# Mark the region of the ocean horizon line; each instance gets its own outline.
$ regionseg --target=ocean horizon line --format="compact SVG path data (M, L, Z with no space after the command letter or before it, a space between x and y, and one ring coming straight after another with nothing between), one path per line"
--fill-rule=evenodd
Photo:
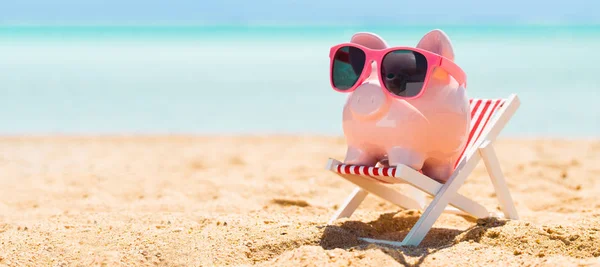
M103 38L108 41L123 40L148 39L168 41L203 39L218 37L237 37L246 40L253 40L262 38L288 40L304 39L308 36L317 36L321 38L338 34L347 34L351 32L375 32L386 33L423 34L434 29L440 29L453 36L465 35L470 37L477 36L483 37L498 36L548 36L557 34L570 35L576 32L584 32L581 36L587 38L600 33L600 24L559 24L555 25L527 24L423 24L403 25L399 27L393 25L367 24L335 25L331 24L287 25L233 24L176 25L114 25L0 25L0 41L5 42L24 40L56 40L61 41L66 39L93 40Z

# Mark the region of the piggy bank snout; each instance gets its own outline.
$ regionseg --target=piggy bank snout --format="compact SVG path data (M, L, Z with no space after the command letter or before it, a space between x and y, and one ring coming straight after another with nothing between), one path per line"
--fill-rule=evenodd
M387 109L389 105L389 101L385 93L382 88L378 85L370 83L366 83L359 86L352 94L348 101L349 101L348 106L352 113L355 117L365 119L375 117L384 113Z

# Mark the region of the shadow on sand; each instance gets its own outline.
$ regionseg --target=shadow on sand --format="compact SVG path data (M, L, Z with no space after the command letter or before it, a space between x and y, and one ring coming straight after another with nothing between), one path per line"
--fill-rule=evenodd
M472 240L478 243L488 229L504 225L507 222L494 218L478 219L475 225L465 230L450 229L444 228L432 228L419 246L415 247L404 246L398 247L381 244L374 245L359 239L361 238L368 238L379 239L389 241L402 241L419 218L421 214L415 211L408 210L399 212L389 213L382 214L378 219L370 222L350 221L345 221L340 224L334 225L330 225L326 227L321 238L320 245L327 250L339 248L347 250L365 250L378 249L385 253L404 266L420 266L429 255L438 251L455 245L460 242ZM406 256L413 257L420 257L415 264L407 263Z

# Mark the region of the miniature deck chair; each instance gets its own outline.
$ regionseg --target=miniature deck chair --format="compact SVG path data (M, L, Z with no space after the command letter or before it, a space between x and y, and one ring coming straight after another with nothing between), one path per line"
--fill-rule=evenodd
M501 170L496 154L492 145L498 135L521 104L516 94L512 94L506 99L470 99L471 118L470 131L467 144L457 162L453 173L447 182L442 184L405 165L400 165L393 167L345 165L334 159L329 159L326 168L358 186L332 217L330 223L340 218L350 217L364 199L370 193L405 209L424 209L423 214L409 232L402 242L398 242L361 238L368 242L376 242L402 246L418 246L443 212L456 213L467 215L478 218L490 217L490 212L482 205L458 193L459 189L478 163L482 159L490 177L504 217L511 219L518 219L518 215ZM412 198L389 187L395 184L407 184L413 187ZM420 201L415 192L426 193L432 196L433 200L425 207L425 194Z

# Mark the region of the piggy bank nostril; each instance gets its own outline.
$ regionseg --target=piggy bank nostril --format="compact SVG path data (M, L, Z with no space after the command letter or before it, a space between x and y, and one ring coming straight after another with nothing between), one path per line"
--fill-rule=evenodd
M348 108L357 119L374 119L384 111L386 111L389 107L389 103L388 98L386 98L384 89L377 83L364 83L355 89L348 101Z
M395 75L392 73L390 73L386 75L386 78L389 79L394 79Z

